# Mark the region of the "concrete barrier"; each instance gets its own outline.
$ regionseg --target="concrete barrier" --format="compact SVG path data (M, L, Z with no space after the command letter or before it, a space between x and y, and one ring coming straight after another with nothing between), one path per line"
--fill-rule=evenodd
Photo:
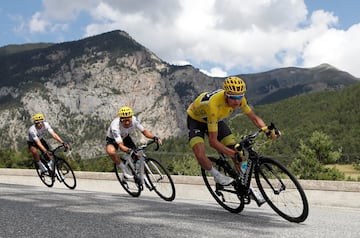
M360 182L346 181L338 181L316 180L300 180L302 187L306 190L314 190L331 191L354 192L360 192ZM114 180L114 172L93 172L79 171L75 171L76 177L80 179L110 180ZM172 175L175 184L203 185L204 184L203 180L201 176L190 176ZM0 168L0 175L21 176L37 176L35 169L8 169Z

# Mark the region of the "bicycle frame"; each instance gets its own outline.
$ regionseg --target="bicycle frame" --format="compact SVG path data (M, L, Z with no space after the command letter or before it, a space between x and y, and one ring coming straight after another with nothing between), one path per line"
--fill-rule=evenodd
M151 171L145 162L146 158L146 155L144 151L146 149L147 145L147 144L139 147L137 151L132 153L128 155L123 158L125 161L125 166L129 165L133 170L138 172L139 173L135 174L135 182L137 182L141 185L146 184L151 192L152 189L153 190L150 183L149 183L144 175L145 169L149 172L147 173L151 173ZM136 153L137 159L138 160L140 161L140 165L139 170L136 167L132 158L135 153Z
M251 182L253 174L259 190L263 198L273 210L286 220L297 223L302 222L307 218L309 209L308 202L303 189L295 176L282 164L271 158L259 155L253 148L256 138L263 130L259 130L251 135L244 136L237 146L235 146L237 151L244 151L248 154L247 159L247 167L244 173L234 168L227 159L225 155L220 153L219 158L209 157L209 159L216 168L221 172L235 179L233 183L227 186L225 186L212 182L214 177L202 168L202 176L206 186L215 200L225 209L233 213L239 213L244 209L244 205L249 204L252 197L260 207L262 203L257 198L257 193L251 186ZM275 135L281 135L272 123L267 129L271 130L275 130Z
M249 135L250 140L243 140L241 144L240 143L241 148L247 151L248 153L247 163L247 167L244 174L240 172L240 173L238 177L240 180L240 184L242 185L242 189L240 191L245 189L247 192L250 187L251 181L252 176L254 172L254 167L259 161L259 156L257 152L253 149L252 144L253 146L251 139L254 139L261 132L259 131L258 131L250 136Z
M167 201L172 201L175 197L175 187L172 179L169 173L165 167L161 163L155 159L147 157L145 150L147 146L153 143L157 143L157 148L154 150L158 150L159 146L156 140L152 140L145 144L138 147L136 150L129 154L124 156L124 164L130 174L134 178L127 178L126 179L124 175L120 175L118 166L114 164L115 173L121 185L125 190L129 194L134 197L140 196L144 184L150 191L154 191L162 198ZM138 169L136 167L134 163L133 158L136 154L137 158L136 159L140 161L140 165Z
M46 159L46 158L43 152L40 156L41 161L48 170L46 173L40 172L38 166L35 166L38 174L41 180L46 186L51 187L53 186L55 179L56 178L60 183L64 183L68 188L73 189L76 187L76 178L74 173L72 169L68 163L62 158L57 156L56 153L60 148L65 148L64 152L68 150L66 149L64 145L61 145L50 151L51 152L52 160ZM51 160L52 162L51 166L47 165ZM47 178L50 178L50 181L47 180Z

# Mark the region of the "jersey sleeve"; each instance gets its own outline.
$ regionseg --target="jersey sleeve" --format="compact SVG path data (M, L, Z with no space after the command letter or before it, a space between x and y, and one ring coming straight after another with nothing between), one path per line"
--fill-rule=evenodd
M139 131L143 132L145 129L144 127L136 117L133 117L133 121L134 125Z
M28 141L32 141L31 142L40 140L40 139L37 135L36 129L33 127L32 126L29 130L28 135Z
M116 143L120 144L119 143L123 142L121 135L120 127L119 123L119 119L117 118L113 120L110 126L109 131L109 132L111 136L116 142Z
M245 114L247 114L251 112L252 110L250 106L249 106L245 97L243 97L240 107L241 111Z
M51 134L55 132L54 131L48 122L44 122L45 129Z

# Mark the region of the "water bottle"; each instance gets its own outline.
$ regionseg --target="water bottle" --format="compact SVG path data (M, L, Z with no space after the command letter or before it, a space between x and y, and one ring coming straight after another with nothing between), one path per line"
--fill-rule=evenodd
M243 161L241 165L241 169L242 173L245 173L247 168L247 161Z
M140 160L138 160L140 159L136 160L135 164L135 168L138 173L140 172Z
M53 167L53 163L54 165L53 159L48 162L48 166L52 171Z

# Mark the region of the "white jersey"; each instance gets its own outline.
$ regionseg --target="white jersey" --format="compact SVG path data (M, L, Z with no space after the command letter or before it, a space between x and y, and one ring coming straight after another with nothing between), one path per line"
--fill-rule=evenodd
M42 139L43 135L47 130L50 134L54 132L54 131L51 127L48 122L43 122L42 121L43 125L41 129L37 129L34 124L29 128L28 132L27 141L32 142Z
M118 143L123 142L123 138L124 138L130 134L133 130L135 128L137 128L139 131L143 132L145 128L141 125L140 120L139 122L135 116L133 116L132 119L132 123L130 127L128 128L124 128L121 122L119 117L116 118L112 121L110 126L107 131L107 137L114 139L115 139L116 143Z

